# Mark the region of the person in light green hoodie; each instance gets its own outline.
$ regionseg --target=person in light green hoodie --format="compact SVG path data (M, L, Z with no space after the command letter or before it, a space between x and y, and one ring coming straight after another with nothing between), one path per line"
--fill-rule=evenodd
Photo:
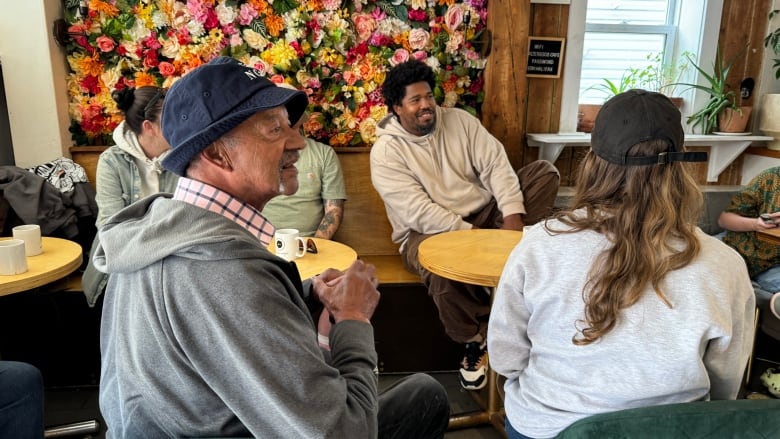
M125 118L113 131L113 138L115 145L102 152L98 160L96 174L96 200L98 211L96 226L101 227L113 214L146 196L162 192L174 192L178 176L165 170L160 163L171 148L162 133L161 118L165 89L151 86L137 88L129 87L114 91L112 96ZM82 278L83 289L89 305L94 306L105 288L108 276L96 271L90 259ZM91 245L90 256L94 251L98 242L97 236Z

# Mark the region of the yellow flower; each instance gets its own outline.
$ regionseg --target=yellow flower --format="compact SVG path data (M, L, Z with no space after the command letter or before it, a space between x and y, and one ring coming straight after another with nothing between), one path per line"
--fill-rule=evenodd
M265 61L285 71L291 69L291 61L296 60L297 56L296 51L285 41L282 40L275 43L261 54L261 58Z
M142 20L147 28L151 30L155 28L153 21L152 22L153 5L150 4L145 6L141 1L137 6L137 10L136 15L138 19Z

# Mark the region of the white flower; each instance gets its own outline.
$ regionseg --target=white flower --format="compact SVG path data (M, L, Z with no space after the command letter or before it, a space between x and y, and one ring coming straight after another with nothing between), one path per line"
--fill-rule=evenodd
M237 14L234 8L226 5L224 1L220 1L218 5L215 8L215 12L218 18L220 25L224 26L236 20Z
M142 20L135 20L134 24L132 28L127 31L127 36L134 41L139 41L144 39L150 35L151 31L145 26L145 22Z
M160 41L162 46L159 52L164 56L168 58L175 59L180 51L180 46L179 42L177 38L168 38Z
M168 18L166 14L159 10L155 10L152 14L151 19L156 28L161 28L169 25Z
M202 36L205 32L203 25L195 20L191 20L186 24L186 28L192 37L197 37Z
M458 94L454 91L448 91L447 93L446 91L442 105L444 107L454 107L456 104L458 100Z
M243 37L246 43L252 48L256 50L263 50L269 45L269 41L260 34L246 27L242 32Z

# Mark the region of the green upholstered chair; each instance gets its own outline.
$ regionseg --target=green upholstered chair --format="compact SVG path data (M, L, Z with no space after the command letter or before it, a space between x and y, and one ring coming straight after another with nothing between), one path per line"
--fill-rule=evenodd
M708 401L673 404L630 409L596 415L577 421L561 432L555 439L595 438L602 439L684 438L689 439L725 439L780 438L780 399L767 399L765 400L730 400Z

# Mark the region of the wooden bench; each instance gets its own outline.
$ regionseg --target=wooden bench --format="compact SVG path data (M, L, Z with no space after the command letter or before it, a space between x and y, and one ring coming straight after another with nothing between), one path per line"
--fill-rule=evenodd
M391 241L391 227L387 219L383 202L374 189L370 179L369 148L340 148L338 154L344 175L348 199L345 206L345 217L334 239L352 247L357 253L359 258L376 266L380 284L389 285L420 284L421 280L418 276L407 271L403 266L398 249L398 245ZM97 162L99 155L107 147L71 147L70 152L73 160L84 167L90 182L94 188ZM79 287L70 284L69 289Z
M387 218L383 202L372 185L370 175L369 148L341 148L338 153L343 172L348 199L345 204L344 220L333 239L352 247L357 253L359 258L376 266L377 275L381 285L422 284L419 276L408 271L404 267L398 250L399 246L391 241L391 227Z

